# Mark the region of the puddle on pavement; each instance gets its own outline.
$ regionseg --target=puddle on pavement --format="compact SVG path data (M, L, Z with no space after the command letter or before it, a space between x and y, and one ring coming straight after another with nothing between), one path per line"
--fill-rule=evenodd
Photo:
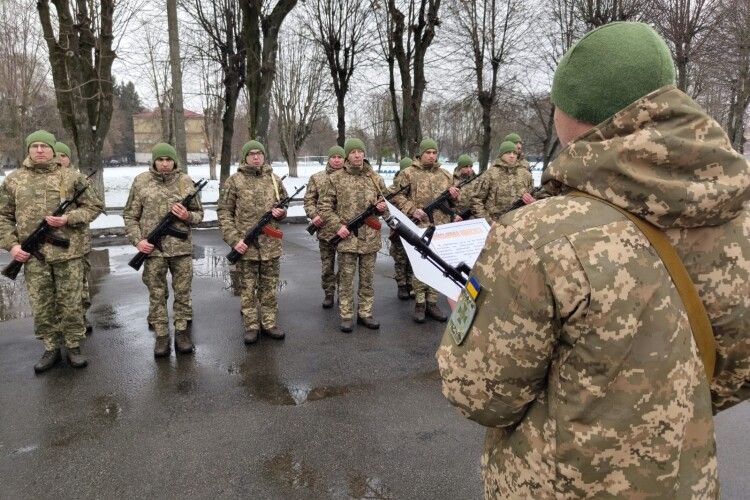
M238 270L226 260L226 255L228 252L228 247L217 250L216 248L196 245L193 252L194 268L194 275L200 277L217 279L223 283L223 289L231 291L234 296L239 296L240 292L240 279ZM278 292L280 292L289 285L286 280L280 280Z
M32 452L38 449L39 445L35 444L34 444L22 447L15 450L10 454L14 455L18 455Z
M269 404L281 406L298 406L310 402L347 395L355 386L324 386L314 387L304 384L284 384L273 378L265 375L252 373L254 374L245 374L242 382L243 386L248 388L254 397Z
M104 303L106 304L100 304L93 306L88 315L90 320L96 329L107 330L122 328L123 325L119 322L117 311L112 304Z
M122 409L120 404L113 395L105 395L95 398L94 403L94 407L95 415L101 419L113 422L120 419L122 413Z
M265 461L263 465L263 469L268 476L285 487L295 490L305 489L308 490L316 490L322 482L322 478L318 472L312 467L305 463L295 458L291 452L284 452Z
M426 372L419 373L415 376L418 378L430 380L440 381L441 379L440 373L438 369L434 369Z
M347 492L339 492L345 494L347 498L362 499L390 499L395 497L390 489L386 486L380 478L374 477L369 477L363 473L355 472L349 472L347 479ZM335 490L330 493L336 494Z

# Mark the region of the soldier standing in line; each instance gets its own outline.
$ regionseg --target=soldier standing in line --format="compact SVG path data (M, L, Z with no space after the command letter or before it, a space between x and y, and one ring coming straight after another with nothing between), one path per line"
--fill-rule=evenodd
M274 220L270 223L278 229L278 221L286 216L285 208L272 208L278 201L289 196L279 177L274 174L271 166L266 162L264 146L260 142L252 140L242 146L242 159L238 171L227 179L221 190L217 214L224 241L243 256L237 263L241 285L241 309L244 326L244 343L249 346L258 340L259 332L274 339L282 339L286 336L278 326L278 294L282 240L265 234L260 234L256 243L249 246L243 242L245 232L256 225L261 217L271 208Z
M391 188L394 192L406 185L410 186L408 195L400 194L393 198L393 204L408 216L417 222L420 227L429 227L433 221L437 225L452 222L450 215L440 210L434 210L432 222L422 208L448 188L450 192L452 205L459 198L460 190L454 186L451 174L442 168L437 160L438 156L438 147L436 141L426 137L420 142L418 158L407 168L401 172ZM413 281L415 293L415 309L413 320L419 323L424 323L426 315L440 322L447 321L447 316L437 305L438 293L414 277Z
M86 236L84 245L85 251L83 260L84 264L83 285L83 291L82 296L83 302L84 320L86 328L86 334L88 335L92 332L93 328L87 316L87 313L91 305L89 282L89 276L91 267L89 259L89 255L91 251L91 241L90 228L86 227ZM71 168L80 173L80 170L71 163L71 149L64 143L60 142L56 142L54 149L58 160L63 168ZM88 189L94 193L92 184Z
M397 295L400 300L407 300L414 297L413 284L413 275L410 263L400 238L391 230L389 253L394 261L394 277L397 284ZM394 177L394 184L402 171L411 165L413 159L406 157L399 162L399 170Z
M750 165L733 147L722 127L675 84L674 64L667 44L647 23L615 22L590 31L565 54L556 69L551 90L556 131L563 148L541 179L554 195L507 214L494 224L473 270L470 286L462 293L437 354L446 397L468 417L488 427L482 462L486 498L719 498L719 490L712 410L718 412L750 398L750 211Z
M353 234L346 228L346 222L365 210L373 203L381 214L385 211L386 205L382 197L386 189L383 180L364 163L365 147L361 139L349 138L345 144L346 161L343 168L331 174L328 179L328 185L320 204L321 217L339 229L335 233L342 239L337 248L339 263L339 310L341 321L340 330L346 333L352 332L354 311L353 298L353 282L355 273L359 266L359 281L357 323L371 329L379 329L379 323L373 318L374 294L374 270L377 252L381 247L381 231L364 224Z
M488 170L474 183L478 183L471 198L471 208L475 218L485 218L490 224L498 220L519 197L531 191L533 184L532 177L528 169L517 164L516 149L515 145L509 141L505 141L500 146L499 156Z
M473 160L469 154L461 154L457 161L457 166L454 170L453 175L453 182L455 186L464 181L472 179L477 175L473 169ZM461 190L460 196L456 206L456 212L462 220L471 218L471 201L477 182L475 181L465 185Z
M525 170L531 171L531 165L527 160L523 151L523 143L521 138L519 134L515 133L510 133L504 138L502 142L512 142L515 146L516 158L516 162L518 166L527 169Z
M139 174L133 181L123 214L127 238L138 250L148 255L143 268L142 280L149 290L149 305L148 322L156 334L154 353L155 358L170 356L169 320L167 308L168 291L167 272L171 273L174 298L173 310L175 335L174 339L175 351L179 353L193 353L194 346L190 331L193 314L191 297L193 270L192 258L193 246L189 229L198 225L203 219L203 209L198 197L194 198L190 206L186 207L179 202L194 190L194 183L188 175L180 171L177 152L170 144L158 143L152 149L152 163L149 171ZM182 240L167 234L163 239L159 250L147 241L146 237L169 211L180 220L176 224L177 228L188 232L188 239Z
M71 169L62 168L55 158L55 137L47 131L39 130L29 135L25 141L27 156L21 168L7 175L0 189L0 245L9 252L14 260L24 263L24 275L34 319L35 336L44 343L45 352L33 369L39 374L51 368L61 360L61 345L66 345L68 363L74 367L85 367L88 359L81 353L80 344L85 337L85 325L82 304L85 244L88 226L103 210L102 201L87 188L78 199L76 205L60 216L50 216L63 199L70 198L76 190L88 185L88 180L81 174ZM68 239L70 243L67 249L48 243L42 245L39 256L29 254L22 249L21 244L36 228L43 219L53 228L59 237Z
M319 203L322 197L330 175L344 166L345 158L345 149L337 145L328 149L328 159L325 170L312 175L306 188L304 199L304 209L307 216L318 229L317 236L319 243L322 271L321 282L324 293L323 308L328 309L333 307L337 280L335 271L336 247L328 242L336 233L337 227L323 219L320 214Z

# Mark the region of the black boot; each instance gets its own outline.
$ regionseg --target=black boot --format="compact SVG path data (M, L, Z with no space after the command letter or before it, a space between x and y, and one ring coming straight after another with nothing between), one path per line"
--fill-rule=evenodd
M322 307L325 309L329 309L333 307L334 303L334 296L331 292L331 294L326 293L324 297L324 299L322 303Z
M371 316L367 317L363 317L357 316L357 323L362 325L369 329L375 330L380 328L380 323Z
M169 356L171 351L170 344L170 339L168 335L156 337L154 349L154 357L157 358L165 357Z
M345 333L351 333L353 329L353 323L351 319L342 319L340 325L340 330Z
M410 297L408 286L404 285L399 285L398 287L398 291L397 295L400 300L408 300Z
M67 358L68 362L72 367L77 368L82 368L87 366L88 362L87 358L81 353L80 347L76 347L72 348L67 348Z
M61 359L61 353L59 348L51 350L45 350L45 351L40 359L34 366L34 371L38 374L44 372L48 370L58 363Z
M427 316L440 322L444 322L447 321L448 317L437 305L436 303L428 303L427 305L426 312Z
M175 351L182 354L190 353L194 352L194 345L191 338L189 331L187 330L177 330L175 333L175 337L174 341L175 347Z
M250 345L255 343L257 342L259 333L257 329L246 329L243 337L243 341L246 345Z
M261 329L261 332L265 335L273 339L280 340L285 338L285 333L276 326L269 329Z
M88 318L85 317L85 320L86 336L92 335L91 334L93 330L93 327Z
M420 323L424 323L425 321L426 304L423 302L416 302L415 307L413 318L415 322Z

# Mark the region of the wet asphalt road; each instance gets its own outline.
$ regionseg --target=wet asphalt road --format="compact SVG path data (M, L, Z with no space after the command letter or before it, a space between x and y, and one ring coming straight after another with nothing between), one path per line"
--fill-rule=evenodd
M92 255L94 299L90 315L95 332L83 346L91 361L86 370L74 370L63 364L38 377L31 368L41 353L41 344L35 340L23 284L0 280L0 498L107 497L400 498L479 498L482 490L478 463L484 429L460 417L441 395L434 353L445 325L432 322L418 326L409 319L413 303L396 299L392 262L382 251L377 264L375 314L382 326L377 334L358 326L350 336L339 332L337 311L320 309L318 246L301 225L286 225L280 296L280 326L289 334L283 342L264 338L250 349L243 346L239 302L224 255L227 251L216 230L199 231L196 236L195 275L193 285L195 354L154 362L152 334L146 328L147 294L138 274L126 265L133 252L129 246L98 247ZM717 434L724 498L743 498L750 489L750 404L746 403L717 417Z

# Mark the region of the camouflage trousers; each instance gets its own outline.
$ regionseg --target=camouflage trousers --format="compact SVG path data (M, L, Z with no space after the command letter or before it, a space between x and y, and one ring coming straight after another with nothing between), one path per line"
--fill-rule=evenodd
M338 252L339 265L338 278L339 310L341 319L353 319L354 310L353 303L353 283L358 263L359 267L358 312L359 317L369 317L373 315L374 295L374 271L377 252L361 254L346 252Z
M322 239L319 242L322 271L321 280L322 288L326 295L334 295L336 288L336 282L337 278L335 270L336 250L335 246Z
M241 309L245 330L270 329L276 327L278 308L277 297L278 293L280 269L280 258L268 260L240 260L237 265L240 277L241 299Z
M83 280L82 303L83 310L84 316L90 308L91 304L89 282L89 277L91 266L88 258L88 254L86 254L83 259L84 267Z
M413 275L410 263L400 238L390 239L390 245L389 252L394 261L395 280L396 280L398 286L412 286Z
M438 293L432 288L420 281L416 277L412 277L412 283L413 289L415 293L415 302L420 303L427 302L433 304L437 303L438 297Z
M191 295L193 268L191 255L171 257L164 257L156 256L147 258L144 264L142 280L149 290L149 311L147 320L153 327L157 337L169 335L169 318L167 308L169 293L167 279L167 270L172 275L172 288L174 295L173 313L175 330L187 329L187 322L192 319L192 302Z
M32 258L24 264L24 275L34 319L35 336L43 342L46 350L53 350L64 345L68 348L78 347L80 343L85 337L85 328L82 302L84 265L82 257L61 262L48 263Z

